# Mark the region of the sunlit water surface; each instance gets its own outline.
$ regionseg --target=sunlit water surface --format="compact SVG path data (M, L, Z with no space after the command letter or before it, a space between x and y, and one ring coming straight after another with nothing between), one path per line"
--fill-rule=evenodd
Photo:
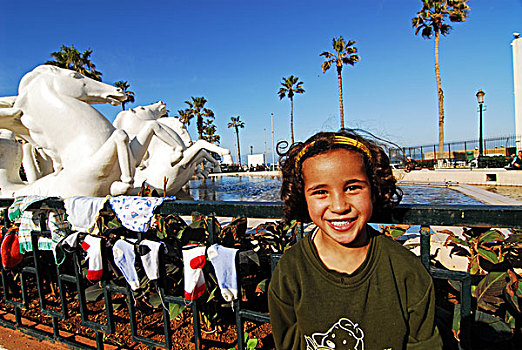
M188 185L191 199L198 200L227 201L280 201L279 193L281 182L280 177L246 176L223 176L209 178L204 181L200 180L191 180ZM415 204L430 204L434 205L453 204L468 204L478 205L484 204L457 191L447 188L416 186L411 186L400 186L404 193L402 203Z

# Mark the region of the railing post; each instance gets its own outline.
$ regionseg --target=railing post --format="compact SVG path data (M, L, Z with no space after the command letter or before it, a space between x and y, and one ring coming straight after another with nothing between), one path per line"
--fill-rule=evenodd
M430 270L430 227L425 225L421 225L420 231L421 257L421 261L428 271Z
M213 215L209 215L208 218L209 223L208 224L209 239L209 243L210 245L214 244L216 240L216 236L217 230L215 222L215 216Z

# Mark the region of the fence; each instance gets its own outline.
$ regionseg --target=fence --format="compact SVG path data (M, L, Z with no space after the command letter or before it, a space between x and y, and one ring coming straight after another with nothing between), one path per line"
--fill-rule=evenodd
M56 281L60 298L59 306L50 306L51 293L48 286L43 283L43 263L37 249L37 234L32 235L33 242L32 263L19 267L18 275L21 298L17 298L13 292L13 281L9 279L7 272L2 267L1 276L4 303L14 309L14 322L0 317L0 325L11 328L16 328L40 338L46 338L67 344L76 348L89 349L93 347L77 341L73 337L63 336L62 322L70 316L68 300L65 294L66 284L73 284L78 299L82 325L93 330L97 349L104 349L104 338L115 333L115 322L129 324L134 342L150 347L173 348L169 311L162 309L163 325L163 341L142 336L138 327L137 312L134 302L131 289L115 285L109 280L102 280L104 319L96 321L89 318L89 310L87 306L85 281L80 268L80 257L78 252L71 252L74 265L74 274L63 273L60 267L56 267ZM520 228L522 224L522 208L509 206L454 206L402 205L394 210L391 218L374 218L373 222L386 222L392 224L421 225L421 260L428 269L434 278L456 281L460 284L460 302L455 307L455 312L459 312L461 320L469 318L472 312L471 303L471 279L468 273L430 268L430 225L447 226L467 226ZM283 217L281 203L220 202L166 201L156 210L159 215L194 215L211 217L239 217L278 219ZM234 311L236 320L238 349L246 349L243 339L244 321L269 322L269 314L247 309L240 298L234 302ZM41 313L52 319L52 331L43 331L22 321L22 311L30 307L39 307ZM200 350L202 346L201 327L199 312L201 301L191 302L195 349ZM115 316L112 296L118 292L127 298L128 320L123 320ZM160 278L159 292L165 302L181 305L189 303L181 296L167 295ZM32 279L28 276L33 276L38 294L38 305L36 306L28 298L28 287ZM41 208L63 208L63 202L56 199L47 199L39 204ZM214 242L216 229L214 220L209 220L209 245ZM0 198L0 207L8 207L13 200ZM4 225L10 225L7 215L7 210L4 210ZM303 226L297 225L297 235L302 236ZM273 267L280 256L276 254L271 258ZM461 340L469 336L463 327ZM43 227L38 236L48 232L48 227Z
M458 161L467 162L478 156L479 148L479 140L474 140L451 142L444 143L443 154L442 159L446 159L454 162ZM409 157L414 160L421 162L435 161L439 158L438 153L438 144L429 144L431 145L412 146L404 147L402 151L396 148L389 149L390 157L393 161L402 160L404 156ZM514 135L500 137L483 139L483 150L485 156L510 156L516 152L516 137Z

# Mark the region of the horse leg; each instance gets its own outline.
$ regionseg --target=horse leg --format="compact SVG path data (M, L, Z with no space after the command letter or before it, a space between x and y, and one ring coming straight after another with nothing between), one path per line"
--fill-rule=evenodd
M230 150L223 148L211 143L204 140L198 140L190 147L194 147L215 153L216 153L222 157L222 162L228 164L232 164L232 161L231 154Z
M137 167L143 158L149 146L152 136L156 136L162 141L173 148L174 152L170 160L171 166L176 164L183 158L183 152L186 148L184 142L176 132L169 127L156 121L144 121L145 126L133 139L130 143L130 149L136 161L135 167Z
M120 171L120 181L115 181L110 184L110 195L118 195L127 193L133 187L135 167L131 167L131 157L129 145L129 138L126 132L120 129L116 129L98 151L92 156L91 161L93 166L97 166L96 171L100 172L99 177L110 177L112 174L116 156Z
M183 159L180 163L184 168L188 164L194 161L194 158L201 152L205 152L206 156L205 158L211 162L215 165L217 165L217 161L207 152L212 152L217 153L225 158L226 158L227 152L230 157L230 151L226 149L220 147L203 140L199 140L191 146L185 150L184 154ZM208 147L209 144L212 147Z

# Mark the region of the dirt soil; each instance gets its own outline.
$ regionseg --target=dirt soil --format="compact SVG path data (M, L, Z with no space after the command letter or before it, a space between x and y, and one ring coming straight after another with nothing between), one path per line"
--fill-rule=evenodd
M216 350L237 348L236 326L233 317L229 317L225 320L221 321L215 329L209 329L202 325L201 340L201 349L208 350ZM114 311L115 331L111 334L104 335L104 348L109 350L124 349L149 349L148 347L133 340L130 329L128 311L126 306ZM81 325L81 318L77 308L77 300L70 299L70 305L73 306L69 316L66 320L59 320L59 326L60 336L89 347L96 348L95 333L92 329ZM8 349L40 348L51 349L70 349L74 347L59 342L41 341L19 330L13 330L0 327L0 344ZM191 310L187 309L170 321L170 328L172 332L172 349L179 350L195 350L194 334ZM158 341L164 342L162 313L155 309L142 305L141 310L137 314L138 335ZM48 316L40 313L37 298L33 298L26 309L21 310L23 325L44 333L52 339L52 319ZM247 321L244 324L244 331L248 333L249 339L258 339L257 349L274 349L273 339L270 324L258 324ZM103 308L103 301L91 304L89 321L106 324L106 317ZM14 324L14 307L0 304L0 319Z
M20 331L2 327L0 325L0 349L16 350L19 349L38 349L61 350L65 350L69 349L69 348L59 343L54 343L50 341L45 340L41 341Z

